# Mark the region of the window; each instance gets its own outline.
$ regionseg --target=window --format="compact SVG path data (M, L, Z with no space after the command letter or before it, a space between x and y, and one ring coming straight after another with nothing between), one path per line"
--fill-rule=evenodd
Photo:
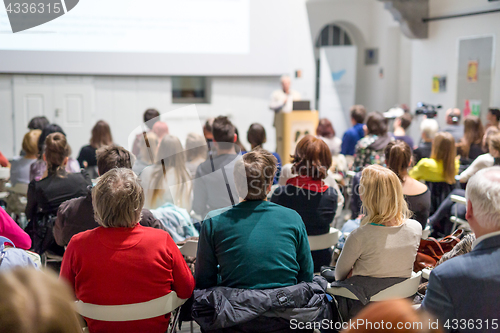
M210 103L209 95L210 97L209 81L208 77L172 77L172 103Z
M327 46L337 46L352 45L351 39L345 30L335 24L331 24L324 27L320 34L316 43L316 47Z

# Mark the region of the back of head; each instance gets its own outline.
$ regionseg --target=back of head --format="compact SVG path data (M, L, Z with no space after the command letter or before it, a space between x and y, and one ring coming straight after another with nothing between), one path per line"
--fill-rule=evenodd
M28 125L28 129L33 130L43 130L49 123L48 119L44 116L38 116L31 119Z
M323 179L327 177L328 170L332 163L332 156L328 145L322 140L311 135L307 135L301 140L300 140L296 147L295 154L291 156L293 165L292 170L294 173L301 176L310 177L315 180Z
M159 122L159 118L160 114L159 111L153 108L150 108L145 111L143 115L143 120L146 125L147 126L151 129L158 120Z
M246 200L262 200L266 198L267 193L267 189L273 181L277 168L277 160L271 153L259 147L258 147L253 150L243 155L242 158L235 163L234 174L235 184L240 197Z
M455 173L456 175L455 162L456 154L455 141L451 133L445 132L439 132L435 137L432 144L431 158L443 163L443 176L447 183L451 184L455 184Z
M500 120L500 109L498 108L490 108L489 107L488 112L491 113L496 119L498 123Z
M38 141L42 131L38 129L34 129L36 130L32 130L25 134L22 144L22 148L26 153L28 155L35 155L35 157L38 153Z
M479 171L469 179L466 189L466 198L471 201L473 210L474 216L480 226L487 229L495 229L500 230L500 166L493 166L495 167L486 168Z
M380 136L384 136L387 132L388 128L387 124L387 120L383 115L383 114L377 111L373 112L371 112L368 116L366 120L366 125L368 130L368 134L370 134Z
M367 114L365 107L362 105L355 105L350 108L350 112L351 118L355 120L357 124L363 124L365 120L366 116L366 112Z
M131 155L125 148L114 145L109 146L104 146L98 149L96 153L97 159L97 165L99 174L103 175L110 170L116 168L124 168L131 169L132 167Z
M397 175L391 170L378 165L372 165L365 168L362 172L359 191L362 198L362 211L365 216L362 221L362 224L374 223L386 225L390 223L395 223L400 226L405 220L411 216L409 209L403 195L402 185Z
M139 159L147 163L154 163L156 160L156 156L159 143L158 138L155 133L151 132L143 132L143 137L140 138L139 143Z
M391 170L397 175L401 182L403 182L404 178L407 174L407 170L411 161L412 155L411 149L407 143L403 141L399 140L394 142L391 142L386 146L385 150L386 166Z
M460 143L461 150L463 155L468 156L471 144L480 144L484 135L484 128L481 121L479 117L470 115L464 120L464 136Z
M73 293L67 285L61 281L50 271L43 272L35 269L20 268L0 274L0 332L5 333L73 333L82 332L79 316L73 308Z
M410 113L406 112L400 117L399 118L401 123L401 127L406 130L407 129L409 128L412 122L413 118L413 117Z
M207 144L204 136L194 133L190 133L187 135L185 149L186 147L186 161L190 162L198 158L206 158L208 150Z
M169 130L168 126L165 122L159 121L158 121L153 125L152 130L157 136L159 139L160 140L167 134L169 134Z
M451 108L446 111L447 121L448 124L458 125L460 123L461 117L461 110L457 108Z
M425 133L426 138L430 140L434 139L435 135L437 134L439 130L439 126L437 121L434 119L429 119L427 118L423 120L422 121L420 125L420 129L422 133Z
M92 188L92 201L95 219L102 227L134 227L139 221L141 217L141 213L144 203L144 192L142 187L139 182L138 178L132 170L123 168L116 168L110 170L100 177L98 183Z
M184 150L180 141L176 136L170 135L168 134L163 137L159 144L157 154L157 162L163 160L163 163L167 168L172 167L180 167L184 168L186 160Z
M212 126L212 132L215 142L234 143L235 141L235 128L229 119L225 116L220 116L215 118Z
M319 120L318 126L316 130L316 135L319 136L327 138L333 138L335 135L335 131L331 123L328 119L324 118Z
M49 124L43 129L38 141L38 146L39 154L42 154L44 149L45 140L49 134L56 133L61 133L65 136L66 136L65 132L63 130L59 125L55 124Z
M266 141L267 140L265 128L262 125L258 123L254 123L250 125L250 126L247 133L247 140L252 146L253 147L262 146Z
M425 312L414 310L410 302L404 299L391 300L371 303L358 313L356 317L351 320L358 324L342 332L347 333L357 332L359 333L382 332L387 332L424 333L442 333L441 329L437 328L434 329L430 327L430 323L435 321L428 316Z
M63 164L65 159L70 156L70 149L65 136L60 133L51 133L45 140L45 152L44 152L47 165L47 169L49 173L57 172L60 173L64 172L64 168Z
M95 125L92 130L92 135L90 141L91 146L97 149L103 146L111 145L113 141L109 124L103 120L99 120Z
M487 143L489 151L493 150L496 151L499 156L500 154L500 131L496 130L497 131L490 131L491 135L490 134L487 139L488 145Z

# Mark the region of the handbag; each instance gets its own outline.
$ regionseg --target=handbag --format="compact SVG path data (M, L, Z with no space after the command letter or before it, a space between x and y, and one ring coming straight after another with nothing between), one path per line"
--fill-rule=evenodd
M425 268L434 268L436 264L441 258L444 254L452 250L454 246L460 242L460 238L463 234L463 230L458 228L453 234L438 240L434 238L430 237L426 239L421 239L414 264L414 271L418 272Z

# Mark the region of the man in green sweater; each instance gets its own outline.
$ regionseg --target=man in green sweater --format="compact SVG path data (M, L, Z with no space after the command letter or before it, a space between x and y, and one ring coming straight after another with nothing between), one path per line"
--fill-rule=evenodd
M241 202L234 206L210 212L204 220L199 240L196 268L196 288L201 289L217 286L246 289L269 289L294 285L300 282L311 282L313 278L313 263L305 227L300 215L293 210L267 201L266 197L271 188L276 170L276 159L270 152L257 148L242 157L235 165L234 177L236 186Z

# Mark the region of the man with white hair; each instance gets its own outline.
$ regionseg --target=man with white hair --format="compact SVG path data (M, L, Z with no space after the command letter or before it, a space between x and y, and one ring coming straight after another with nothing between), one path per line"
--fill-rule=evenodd
M461 110L457 108L451 108L446 111L446 121L448 126L446 126L443 130L443 131L448 132L454 137L455 141L455 142L459 142L463 136L464 134L464 126L460 124L461 116Z
M477 238L470 253L453 258L435 268L430 275L427 292L421 307L435 315L440 319L440 325L449 331L455 330L462 332L497 332L500 327L500 206L500 167L496 166L479 171L469 180L466 191L467 205L466 217Z
M421 140L417 149L414 150L414 163L416 164L423 158L430 158L432 147L432 142L435 136L439 132L439 127L438 122L434 119L429 119L427 118L421 121L420 127L421 135Z
M274 91L271 96L270 109L276 113L283 112L291 112L293 109L293 101L300 101L301 99L300 93L294 90L290 89L291 83L291 78L287 75L283 75L281 78L282 89Z

